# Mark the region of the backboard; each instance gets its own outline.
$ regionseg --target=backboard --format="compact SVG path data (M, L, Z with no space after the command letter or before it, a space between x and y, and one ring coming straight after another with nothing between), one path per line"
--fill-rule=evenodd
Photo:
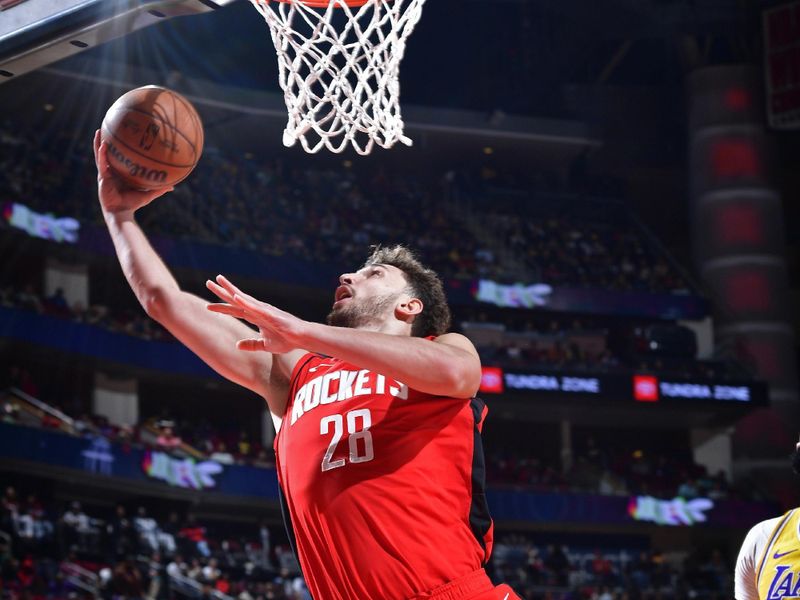
M229 4L235 0L0 0L0 84L61 59L169 18L204 13Z

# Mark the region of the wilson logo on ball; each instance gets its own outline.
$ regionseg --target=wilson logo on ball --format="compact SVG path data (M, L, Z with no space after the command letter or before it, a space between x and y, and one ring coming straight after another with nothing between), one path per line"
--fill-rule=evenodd
M143 179L149 182L158 183L165 183L167 176L167 172L163 170L150 169L132 160L121 152L113 143L109 143L108 150L114 160L123 165L128 173L132 176Z

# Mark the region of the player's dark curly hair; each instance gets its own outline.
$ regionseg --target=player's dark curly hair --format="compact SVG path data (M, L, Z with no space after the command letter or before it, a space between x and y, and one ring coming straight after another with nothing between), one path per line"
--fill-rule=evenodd
M436 336L446 333L450 327L452 318L446 298L442 281L434 271L426 267L419 261L411 250L404 246L400 245L385 247L379 245L371 247L371 254L364 265L379 264L391 265L401 270L405 276L412 294L423 302L423 310L414 320L412 327L412 335L417 337Z

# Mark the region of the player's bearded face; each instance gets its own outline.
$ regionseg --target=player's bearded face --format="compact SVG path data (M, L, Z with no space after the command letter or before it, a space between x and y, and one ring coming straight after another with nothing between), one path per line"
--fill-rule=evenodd
M371 297L362 297L357 294L341 305L332 309L327 318L327 325L354 328L363 328L376 327L383 323L392 313L401 293L395 292Z

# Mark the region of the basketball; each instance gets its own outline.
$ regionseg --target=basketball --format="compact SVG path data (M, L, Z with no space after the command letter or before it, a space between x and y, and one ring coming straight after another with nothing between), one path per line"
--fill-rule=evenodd
M133 89L116 100L106 113L101 126L102 139L108 143L108 160L113 170L131 187L142 190L152 190L174 185L188 176L197 164L202 152L204 137L202 122L194 106L185 98L172 90L152 85Z

